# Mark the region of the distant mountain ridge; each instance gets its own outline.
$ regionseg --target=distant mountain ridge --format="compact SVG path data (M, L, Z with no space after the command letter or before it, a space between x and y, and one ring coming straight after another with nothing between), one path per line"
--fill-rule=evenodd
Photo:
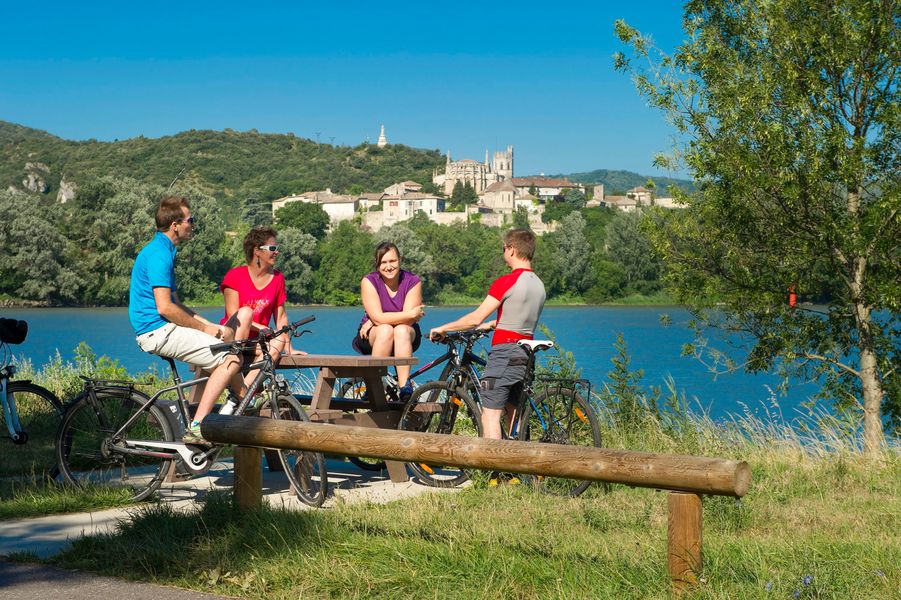
M553 177L566 177L575 183L590 184L604 184L606 193L623 192L638 186L647 187L648 180L653 180L659 195L665 194L667 188L673 185L687 191L695 191L695 186L692 181L683 179L642 175L630 171L599 169L593 171L553 175Z

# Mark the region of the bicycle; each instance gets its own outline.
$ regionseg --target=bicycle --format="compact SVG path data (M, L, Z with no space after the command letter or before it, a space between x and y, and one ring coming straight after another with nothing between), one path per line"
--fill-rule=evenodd
M2 448L3 459L0 463L0 476L14 476L29 475L54 479L58 474L53 448L55 433L63 414L62 404L52 392L27 380L12 380L17 371L16 366L11 364L12 354L9 346L21 344L27 336L27 322L13 319L0 319L0 351L2 355L0 370L0 437L9 440L13 446Z
M410 374L409 381L414 386L414 379L442 364L446 363L437 380L446 381L457 371L471 369L470 380L477 388L478 374L473 365L484 366L485 360L473 352L474 344L489 333L485 330L470 330L470 331L449 333L442 342L449 346L446 352ZM356 378L344 381L338 388L340 397L356 400L363 399L366 393L366 383L361 379ZM390 402L407 404L400 399L396 376L389 372L384 378L386 396ZM351 462L364 470L379 471L386 467L383 460L361 457L348 457Z
M57 433L56 455L63 476L72 486L95 485L123 488L129 491L133 501L140 501L152 495L174 468L185 476L198 476L207 472L223 449L221 445L201 446L181 442L180 438L191 418L190 406L183 390L208 380L203 377L184 382L179 377L174 360L164 357L172 369L174 384L159 390L152 397L136 389L134 382L85 379L84 391L70 404ZM227 342L209 346L212 352L244 353L260 348L262 359L245 367L245 371L258 370L243 399L237 401L229 395L229 400L219 411L227 415L234 404L233 415L269 412L270 418L309 421L304 409L291 393L282 377L276 376L274 362L269 353L269 341L285 333L299 337L308 331L297 331L316 317L308 317L274 331L264 331L255 339ZM324 456L320 453L291 450L278 450L278 457L291 486L301 501L312 506L321 506L327 495L328 484ZM163 395L175 391L177 401L159 400Z
M471 361L482 366L486 363L484 359L473 353L473 345L484 336L488 335L488 331L478 330L471 330L464 332L455 332L447 334L453 341L462 343L466 346L463 352L457 351L453 348L449 347L447 352L426 364L410 374L408 381L415 386L414 379L443 363L448 363L442 371L439 380L446 380L450 374L457 366L453 361L467 352ZM350 399L361 399L366 393L365 382L359 378L352 378L342 382L338 389L341 396ZM389 401L398 402L403 402L400 397L396 375L389 372L383 379L385 386L385 392Z
M584 396L590 397L590 384L587 380L544 376L537 377L538 390L535 386L536 353L552 348L555 343L545 340L523 340L518 343L527 353L527 366L524 380L517 392L516 408L509 429L503 428L504 439L600 447L601 439L597 417ZM448 380L428 383L418 388L404 407L398 427L403 430L481 437L482 430L478 372L470 365L453 371ZM420 463L408 463L417 478L424 484L436 487L455 487L469 479L469 470L451 466ZM580 481L563 478L523 475L521 480L546 493L565 496L578 496L591 485L591 481ZM585 396L579 393L580 388L588 388Z

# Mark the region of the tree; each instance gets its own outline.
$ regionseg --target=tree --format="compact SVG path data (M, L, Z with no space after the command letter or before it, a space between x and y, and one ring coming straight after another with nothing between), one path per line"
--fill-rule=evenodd
M65 262L66 239L56 230L52 221L46 220L37 208L44 200L36 196L2 191L0 195L0 218L4 224L0 231L0 252L4 258L0 267L0 292L9 293L19 298L47 301L57 303L75 298L79 287L79 278Z
M512 226L515 228L519 228L530 229L528 208L518 205L512 215Z
M157 186L143 184L131 179L105 176L85 183L74 200L54 208L55 218L48 216L69 241L65 262L78 274L77 301L85 304L121 306L127 304L131 270L135 258L141 247L149 241L155 231L153 212L156 202L163 190ZM117 215L116 219L97 218L98 215Z
M585 195L579 188L567 188L562 192L563 201L576 209L584 208L586 201Z
M637 212L621 213L606 226L605 235L608 259L620 268L625 277L627 292L647 293L657 291L662 268L659 258L648 235L641 228L641 214Z
M474 203L478 201L478 197L472 185L467 182L465 184L458 180L454 185L451 197L451 202L456 205L463 206Z
M557 241L562 276L566 291L576 294L583 294L593 283L593 273L590 267L591 257L588 240L585 235L586 221L577 210L564 217L554 235Z
M672 57L661 53L643 36L623 22L616 23L617 37L631 48L631 58L618 53L615 67L634 75L638 91L669 116L685 143L680 151L701 192L688 198L686 212L659 219L654 231L655 242L665 256L673 290L704 322L751 335L752 343L743 366L752 372L774 368L808 377L826 377L825 393L862 398L863 448L872 453L884 446L883 414L891 418L899 401L885 392L897 389L901 304L901 176L901 145L899 3L847 0L811 3L806 0L694 0L687 3L684 21L688 36ZM785 301L790 285L802 294L826 299L821 311L790 307ZM658 166L676 165L672 159L659 157ZM649 65L647 69L632 66L633 58Z
M278 231L278 242L281 250L279 256L277 268L283 273L285 279L288 298L290 302L310 303L313 299L313 265L316 249L316 239L309 234L293 228L285 228Z
M287 204L277 210L275 214L277 227L292 228L311 235L318 240L324 239L330 220L329 216L320 205L312 202L296 201Z
M431 181L427 181L423 186L422 184L421 193L436 195L440 197L444 197L444 191Z
M373 270L373 261L374 243L371 235L362 231L349 221L341 221L321 243L319 249L319 264L322 268L316 269L315 276L315 301L341 305L359 304L360 281L365 274Z
M249 197L244 200L242 211L242 220L246 223L253 227L261 225L271 225L272 221L271 202L263 198Z
M620 266L607 259L603 251L596 251L592 256L591 270L594 275L594 283L585 294L586 301L593 303L602 303L621 296L626 284L625 274Z
M542 214L542 221L545 223L549 223L553 221L561 222L564 217L577 209L574 205L555 199L551 199L546 202L545 206L545 210Z

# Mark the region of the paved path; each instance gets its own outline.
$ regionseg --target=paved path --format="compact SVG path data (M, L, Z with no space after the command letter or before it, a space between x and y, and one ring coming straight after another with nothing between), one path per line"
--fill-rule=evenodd
M42 600L62 598L69 600L96 600L103 598L114 600L213 600L227 597L207 594L165 586L132 582L119 579L67 571L38 564L12 563L0 560L0 600Z
M118 600L143 599L154 600L218 598L214 596L148 584L137 585L123 580L69 572L33 564L2 562L2 556L19 553L32 553L42 558L52 556L70 544L71 540L87 535L114 531L118 522L129 519L137 507L126 507L92 512L0 521L0 599L55 598L59 597L94 600L102 596ZM327 464L331 494L322 510L326 510L337 502L387 502L436 490L411 482L396 484L391 482L386 473L363 472L350 463L330 458ZM179 510L191 510L210 490L231 489L233 481L230 461L223 461L204 477L162 486L156 495L160 501L170 503ZM272 505L313 511L287 490L287 481L282 473L270 473L264 468L263 489L264 501Z

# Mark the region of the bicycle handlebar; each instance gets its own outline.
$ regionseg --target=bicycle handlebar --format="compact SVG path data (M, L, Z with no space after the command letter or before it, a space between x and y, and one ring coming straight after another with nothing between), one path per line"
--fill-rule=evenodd
M442 338L437 340L430 340L434 343L442 343L447 344L459 342L463 342L470 344L489 334L489 330L471 329L462 331L446 332Z
M302 333L298 335L297 330L302 326L315 320L315 316L311 315L293 323L291 323L277 330L272 330L266 329L261 331L257 338L220 343L209 346L210 351L215 354L226 351L241 351L271 340L285 333L289 332L295 337L299 337Z

